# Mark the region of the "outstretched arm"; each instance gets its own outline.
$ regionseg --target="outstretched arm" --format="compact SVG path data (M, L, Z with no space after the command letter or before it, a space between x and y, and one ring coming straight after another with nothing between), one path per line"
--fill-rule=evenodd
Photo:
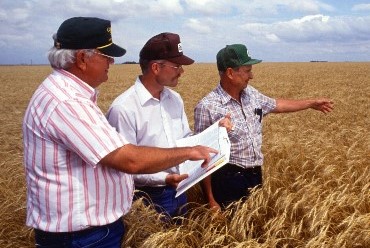
M276 102L276 108L271 112L276 113L281 113L294 112L303 110L311 108L322 112L326 114L327 113L332 112L334 103L330 99L326 99L325 98L321 99L315 99L299 100L277 99Z

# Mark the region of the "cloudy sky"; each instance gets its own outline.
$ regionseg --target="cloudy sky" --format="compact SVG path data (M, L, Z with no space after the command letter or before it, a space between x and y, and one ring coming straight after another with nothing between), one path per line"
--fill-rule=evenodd
M46 53L53 43L51 36L65 19L75 16L93 16L112 20L113 41L128 50L124 57L117 59L116 63L128 61L138 61L139 50L149 38L161 32L172 32L180 34L184 53L199 62L215 62L215 54L227 44L238 43L246 44L252 57L268 61L307 61L316 60L339 61L370 61L370 5L369 0L216 0L65 0L25 0L0 0L0 64L47 64Z

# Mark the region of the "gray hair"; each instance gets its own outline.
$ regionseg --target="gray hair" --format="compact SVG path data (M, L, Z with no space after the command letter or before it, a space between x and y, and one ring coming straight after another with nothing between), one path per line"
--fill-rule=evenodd
M93 49L82 49L78 50L66 49L57 49L56 47L52 47L48 52L48 59L50 63L51 67L55 68L56 69L62 69L67 70L74 64L76 60L76 56L77 52L81 50L85 51L88 56L91 56L93 53Z

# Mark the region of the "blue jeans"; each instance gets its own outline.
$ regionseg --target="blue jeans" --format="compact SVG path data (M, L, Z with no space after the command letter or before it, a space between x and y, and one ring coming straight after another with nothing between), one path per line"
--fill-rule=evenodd
M35 237L36 247L45 248L102 248L120 248L122 240L124 233L124 226L121 218L116 221L110 224L104 226L94 227L85 230L73 232L64 232L60 233L50 232L46 232L41 230L35 229Z
M214 172L211 176L212 191L215 199L223 208L233 202L240 200L246 200L250 193L251 189L257 186L260 187L262 184L262 177L261 166L258 166L251 168L244 169L238 166L231 164L226 164L221 168Z
M135 191L135 195L134 199L143 198L146 205L150 205L151 201L153 203L156 211L163 214L169 218L173 217L171 218L181 216L185 214L187 210L185 205L187 202L187 198L185 193L175 198L176 193L176 189L170 186L154 187L145 186L143 187L136 187L137 191Z

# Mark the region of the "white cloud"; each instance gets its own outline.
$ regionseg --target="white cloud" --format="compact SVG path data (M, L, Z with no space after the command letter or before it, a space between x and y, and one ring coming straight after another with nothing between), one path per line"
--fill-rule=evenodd
M237 13L246 16L250 18L261 17L267 18L272 17L268 15L278 15L282 12L287 12L292 11L296 13L317 14L323 11L335 11L334 7L321 1L315 0L304 0L299 1L295 0L263 0L265 1L258 0L238 1L216 0L184 0L187 9L193 12L207 15L214 14L219 14L223 15L231 13Z
M305 13L319 13L323 10L328 11L334 11L334 7L331 6L331 5L323 3L324 2L313 0L299 1L293 0L288 0L287 2L286 0L287 7L294 11L299 11Z
M187 8L191 11L195 11L204 14L208 15L213 14L222 14L230 11L233 4L226 0L184 0L185 3Z
M290 22L292 23L296 23L298 24L309 23L316 22L323 23L327 23L330 17L328 16L320 15L321 14L317 15L313 15L305 16L299 19L294 19Z
M357 4L359 5L355 5L352 7L352 11L370 11L370 4Z
M27 41L33 41L35 37L31 34L25 34L24 36L20 36L16 34L7 34L9 35L4 35L2 38L3 42L11 43L15 44L19 46L22 46L27 45Z
M10 22L15 22L13 21L19 22L17 21L22 21L26 20L29 16L29 10L24 8L17 8L13 9L8 13L7 14Z
M28 56L32 56L33 61L48 62L43 55L52 44L51 34L55 33L62 21L73 16L94 16L112 20L113 40L127 49L127 54L116 61L137 60L139 52L142 46L151 36L165 31L178 33L185 45L186 53L193 57L196 61L214 61L216 52L227 44L236 43L245 43L257 57L266 58L265 50L274 49L267 59L294 60L305 58L305 52L329 53L340 58L342 55L341 51L348 51L349 47L354 50L350 53L346 53L346 61L348 56L353 56L353 61L357 58L363 58L370 53L370 16L358 16L361 11L369 11L370 4L361 4L353 5L352 12L348 11L351 7L351 3L337 2L333 0L247 0L237 0L233 1L223 0L154 0L141 1L133 0L65 0L61 1L53 0L44 1L38 0L0 0L0 46L4 52L0 54L0 64L7 63L11 58L15 61L30 61ZM351 1L359 4L361 0Z
M31 15L31 12L29 6L25 6L22 8L18 7L7 10L1 10L0 13L0 20L1 20L6 23L8 27L11 26L15 26L18 28L29 26L29 19Z
M278 17L283 19L288 18L292 15L301 15L318 14L323 11L327 11L331 12L335 10L334 7L321 1L313 0L299 0L301 1L293 0L266 0L262 1L258 0L253 0L249 1L234 1L231 3L235 9L247 18L257 19L269 19Z
M212 30L211 29L205 22L195 19L191 18L193 19L189 19L187 23L184 25L187 27L198 33L202 33L204 34L211 33Z
M41 7L44 14L56 9L61 10L57 15L66 17L75 16L96 16L112 20L116 20L128 18L140 18L144 19L151 18L162 18L164 19L178 15L183 13L183 9L180 3L180 0L148 0L144 1L130 0L75 0L63 0L62 4L59 0L50 0L44 2L40 0L38 1L33 1L33 5Z
M179 1L180 0L173 0L169 1L165 0L159 0L155 1L152 0L150 1L147 0L142 2L145 4L142 7L145 14L145 8L149 8L149 14L154 13L158 16L164 16L165 18L169 16L175 16L173 15L183 14L183 9Z
M367 28L370 24L370 17L366 18L361 17L351 18L332 17L321 15L313 15L282 22L277 22L269 24L261 23L248 23L241 26L244 31L253 36L254 36L255 40L259 40L262 42L266 39L269 41L280 41L288 43L291 42L302 42L315 43L319 41L335 42L347 42L354 39L361 39L365 40L370 39L370 30Z
M281 41L279 37L275 34L273 34L269 33L265 35L266 40L272 42L276 43Z

